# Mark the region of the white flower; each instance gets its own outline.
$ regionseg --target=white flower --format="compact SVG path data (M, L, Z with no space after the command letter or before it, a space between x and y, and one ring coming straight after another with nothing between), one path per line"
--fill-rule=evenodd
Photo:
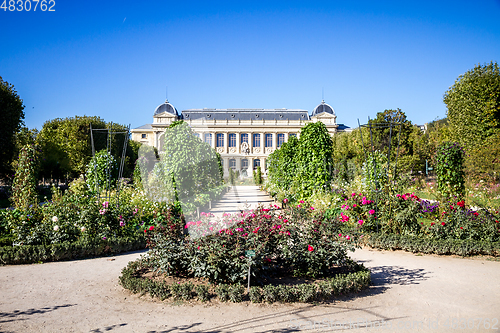
M58 222L58 217L57 216L53 216L52 219L52 220L54 223Z
M86 231L86 228L85 227L81 227L81 231L82 233Z
M53 231L58 231L59 230L59 226L57 225L55 225L53 229L55 230Z

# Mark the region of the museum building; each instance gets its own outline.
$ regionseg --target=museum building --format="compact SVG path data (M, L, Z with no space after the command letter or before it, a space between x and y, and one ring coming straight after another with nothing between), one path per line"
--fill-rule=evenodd
M299 137L301 128L311 122L323 122L331 135L341 131L349 130L345 125L337 124L334 109L323 101L314 110L310 116L308 110L294 109L190 109L184 110L179 114L176 108L167 100L157 107L153 115L153 123L144 125L131 130L133 140L155 147L161 151L166 128L173 122L179 120L185 121L199 138L213 147L222 157L224 173L226 176L230 167L243 173L260 166L265 174L266 158L292 136Z

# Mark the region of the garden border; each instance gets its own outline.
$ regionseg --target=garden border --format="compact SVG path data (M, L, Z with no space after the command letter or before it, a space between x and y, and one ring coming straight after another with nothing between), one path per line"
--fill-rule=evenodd
M488 255L498 257L500 256L500 242L492 242L469 240L445 239L440 239L424 238L417 236L409 235L385 234L367 233L362 239L361 243L372 248L376 248L386 250L403 250L408 252L417 253L445 255L473 256L474 255Z
M100 238L88 239L84 239L73 242L67 242L45 245L34 245L6 246L0 247L0 265L29 264L34 263L80 259L106 256L128 251L144 249L146 246L146 241L144 235L139 235L135 237L124 237L110 238L105 240Z
M329 301L333 296L344 295L348 293L358 292L369 287L371 283L371 271L362 264L355 263L354 272L346 274L340 274L334 277L325 279L318 283L305 283L291 286L287 285L267 285L263 287L254 286L250 288L250 293L245 295L245 288L240 284L229 285L221 284L211 289L221 302L231 301L235 303L247 300L253 303L259 303L266 302L270 303L279 302L283 303L298 302L308 303L316 301ZM142 296L147 293L152 297L157 297L162 301L170 297L176 300L181 299L187 301L196 297L200 301L205 302L215 295L210 293L208 286L201 288L196 288L189 282L181 284L168 284L163 281L158 281L148 278L139 277L143 269L140 259L129 263L126 267L122 269L122 274L119 278L119 285L135 294L139 292Z

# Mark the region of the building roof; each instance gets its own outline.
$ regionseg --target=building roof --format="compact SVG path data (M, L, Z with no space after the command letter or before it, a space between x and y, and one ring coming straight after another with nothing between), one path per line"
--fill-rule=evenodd
M165 112L178 116L178 113L176 109L173 105L168 102L168 98L164 103L158 106L155 111L153 116L155 116Z
M183 110L182 113L181 118L185 120L194 120L198 119L213 120L310 120L309 115L307 110L295 109L207 109L193 109Z
M333 109L330 105L326 104L324 100L322 100L321 104L318 105L313 111L312 116L315 116L320 114L324 112L326 112L330 114L335 115L335 113Z
M152 124L146 124L139 127L133 129L153 129Z

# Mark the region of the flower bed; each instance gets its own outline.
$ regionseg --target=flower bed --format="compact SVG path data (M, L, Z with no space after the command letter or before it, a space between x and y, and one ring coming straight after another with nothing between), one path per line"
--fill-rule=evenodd
M414 253L419 253L446 255L457 255L464 256L481 255L500 256L500 242L496 242L480 241L467 239L463 240L457 239L441 239L425 238L421 236L375 233L365 234L362 242L366 245L375 248L387 250L403 250Z
M123 270L119 280L121 285L133 293L148 294L161 300L169 299L176 300L196 300L204 302L216 297L220 302L236 302L249 301L253 303L266 302L270 303L279 302L285 303L290 302L300 302L327 301L337 296L360 291L369 287L371 280L370 271L360 264L352 263L352 272L347 274L341 274L334 277L322 279L311 283L267 285L263 286L252 286L249 292L242 284L220 284L216 286L207 284L201 284L195 285L190 281L182 283L167 283L161 280L145 277L144 273L150 270L140 260L129 263Z
M144 249L146 245L146 241L143 235L137 235L134 237L110 238L103 240L102 238L82 239L72 242L67 242L44 245L4 246L0 248L0 264L26 264L42 262L80 259L85 258L111 255L123 252L135 250Z

